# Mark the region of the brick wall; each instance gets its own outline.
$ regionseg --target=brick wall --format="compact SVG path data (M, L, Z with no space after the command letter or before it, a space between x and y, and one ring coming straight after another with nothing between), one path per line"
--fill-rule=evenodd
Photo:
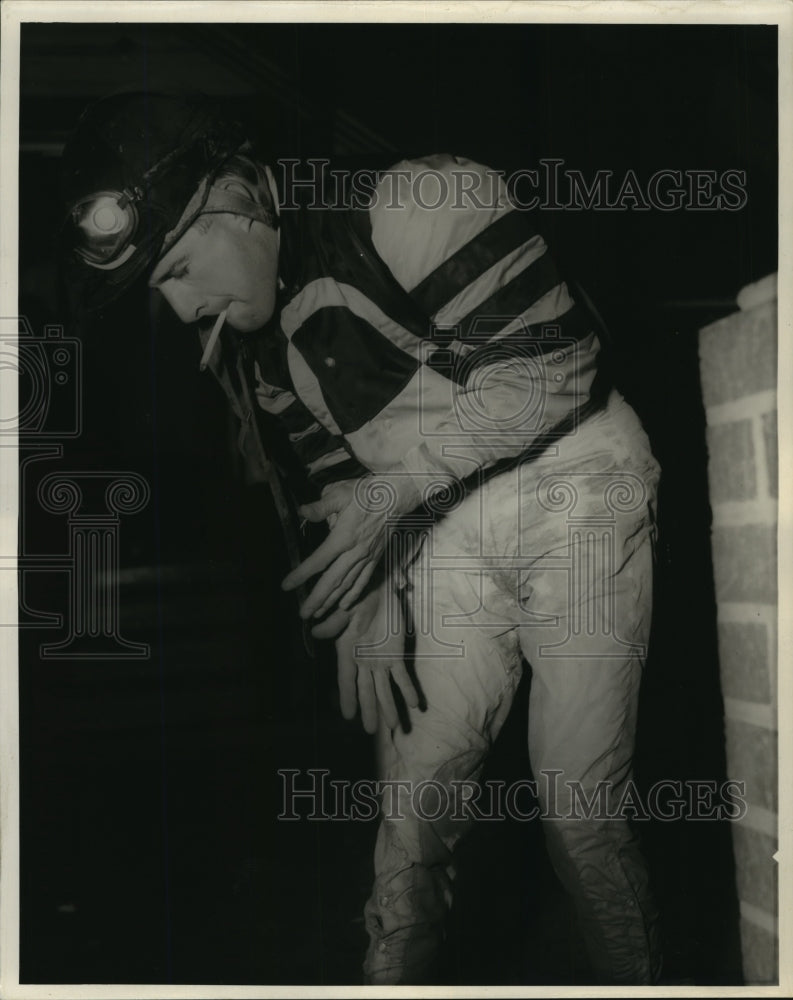
M701 330L699 341L700 366L707 425L710 500L713 514L712 547L718 614L718 637L722 690L724 701L728 777L746 783L747 816L733 824L733 843L740 908L742 953L745 979L748 984L774 983L778 977L777 882L777 716L776 683L777 561L776 557L777 491L776 386L777 382L776 275L744 289L738 297L739 311Z

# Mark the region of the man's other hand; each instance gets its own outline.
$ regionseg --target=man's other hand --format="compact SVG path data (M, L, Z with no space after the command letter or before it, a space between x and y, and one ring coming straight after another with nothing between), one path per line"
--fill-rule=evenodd
M385 583L367 593L349 612L336 611L324 622L312 628L312 635L318 638L331 637L340 624L344 629L336 640L338 681L342 715L347 719L353 719L359 704L363 727L369 733L376 733L378 708L388 729L395 729L399 724L399 716L391 685L392 680L398 686L407 705L414 708L419 706L419 696L404 663L404 621L398 596Z

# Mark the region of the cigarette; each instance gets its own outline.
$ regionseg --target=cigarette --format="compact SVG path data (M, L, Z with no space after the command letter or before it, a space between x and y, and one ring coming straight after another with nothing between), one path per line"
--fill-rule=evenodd
M207 342L200 362L200 371L204 371L207 367L210 358L214 350L218 338L226 318L227 311L225 308L218 316Z

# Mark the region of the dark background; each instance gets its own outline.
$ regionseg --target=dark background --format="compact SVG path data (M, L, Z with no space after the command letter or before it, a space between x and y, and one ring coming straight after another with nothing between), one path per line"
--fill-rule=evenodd
M703 413L699 385L696 330L732 310L738 289L776 269L776 28L759 26L163 25L25 24L22 31L20 98L20 309L36 332L56 323L82 342L81 432L54 458L40 452L23 476L21 696L21 976L22 982L357 983L364 939L361 909L370 885L373 823L279 823L280 768L326 767L336 779L373 775L370 740L338 716L333 662L326 649L313 662L303 652L293 604L277 590L285 560L267 493L243 482L224 400L209 376L199 376L197 339L149 301L144 289L87 323L70 317L55 262L53 233L64 211L58 200L58 157L65 137L86 102L116 89L199 88L220 98L232 116L251 118L275 156L326 155L343 164L387 164L406 155L451 151L504 170L535 166L541 157L560 157L590 178L600 168L647 177L658 169L745 169L749 202L739 212L546 212L540 224L558 260L599 305L617 347L619 384L643 417L664 470L653 645L646 669L637 762L638 780L724 778L723 720L716 648ZM547 865L537 824L503 823L477 829L461 851L459 885L444 978L449 983L586 983L589 974L569 909ZM67 574L47 567L47 557L68 551L67 519L42 512L34 490L48 471L107 469L139 472L152 487L150 503L120 524L120 613L123 638L151 644L147 660L58 660L42 656L41 646L65 634L36 624L32 613L65 611ZM648 823L642 831L664 922L667 978L705 984L739 983L741 972L729 827L722 823ZM507 781L527 775L525 728L528 675L487 772ZM23 456L43 440L23 437Z

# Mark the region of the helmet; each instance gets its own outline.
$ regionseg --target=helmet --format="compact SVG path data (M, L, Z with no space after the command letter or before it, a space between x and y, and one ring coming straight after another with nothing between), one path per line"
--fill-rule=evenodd
M204 97L176 97L163 94L142 92L120 94L100 100L85 111L63 152L62 182L66 213L61 232L71 272L68 279L79 284L84 306L97 308L117 298L161 253L167 236L169 245L174 244L203 210L212 179L225 161L247 143L241 125L225 120ZM203 199L194 197L205 178Z

